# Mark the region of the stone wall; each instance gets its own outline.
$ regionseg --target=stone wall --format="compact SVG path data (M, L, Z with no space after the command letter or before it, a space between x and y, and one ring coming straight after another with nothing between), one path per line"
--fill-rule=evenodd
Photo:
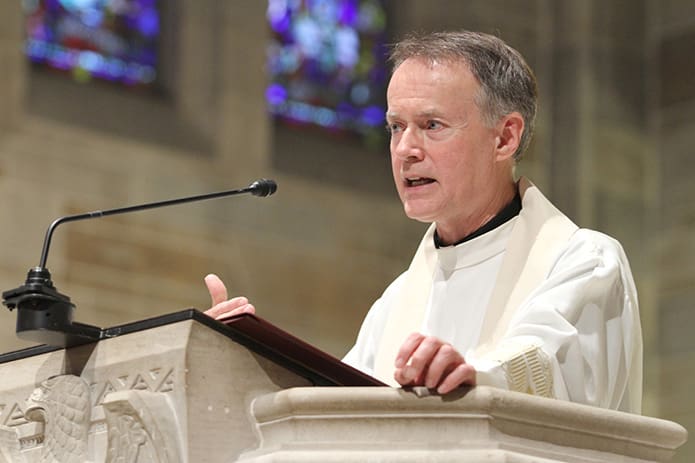
M658 177L658 188L655 202L659 206L653 216L653 250L659 275L657 288L658 317L654 320L658 336L657 353L659 360L660 414L668 419L677 420L690 430L691 437L676 461L692 461L695 457L695 443L692 437L695 427L695 402L691 396L695 386L695 339L690 329L695 323L695 311L692 304L695 299L695 247L692 242L695 231L695 206L692 201L693 191L694 157L691 139L695 124L695 64L692 59L692 50L695 43L695 4L683 0L653 1L649 5L647 56L650 71L649 102L649 123L654 147L652 168Z
M206 309L208 302L202 279L207 272L219 272L234 293L252 298L263 316L339 357L350 347L364 313L389 281L405 268L424 227L404 218L384 164L387 152L366 154L358 148L304 135L287 137L273 128L264 111L264 2L226 2L202 0L193 5L183 1L168 3L175 24L166 63L172 70L167 99L127 98L104 86L81 86L30 71L21 56L20 2L0 2L0 151L0 208L5 225L0 230L0 289L21 285L27 270L38 263L43 234L51 220L63 215L239 187L258 177L276 178L280 188L273 198L242 197L64 225L56 233L48 262L58 288L77 303L76 319L105 327L193 306ZM518 170L534 179L562 209L583 226L596 228L617 237L627 249L638 285L645 338L645 413L673 419L695 429L695 403L688 395L695 385L695 347L687 330L694 318L688 302L693 295L695 251L689 240L694 221L688 136L695 105L690 46L695 38L695 8L684 0L630 2L554 0L436 0L389 2L393 38L409 31L466 28L498 33L526 56L538 76L541 106L534 144ZM14 314L0 310L0 352L26 345L14 338ZM690 461L695 454L687 445L677 461ZM279 149L296 156L279 162ZM352 153L357 161L337 163Z

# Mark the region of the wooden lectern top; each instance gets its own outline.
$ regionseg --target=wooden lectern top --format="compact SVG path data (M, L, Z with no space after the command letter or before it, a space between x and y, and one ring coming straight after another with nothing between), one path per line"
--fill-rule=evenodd
M235 334L231 337L251 350L268 358L288 368L310 380L316 385L341 386L387 386L386 384L371 376L346 364L329 354L288 333L258 316L251 314L243 314L220 321ZM249 344L243 342L242 337L248 340ZM302 370L309 374L302 373Z

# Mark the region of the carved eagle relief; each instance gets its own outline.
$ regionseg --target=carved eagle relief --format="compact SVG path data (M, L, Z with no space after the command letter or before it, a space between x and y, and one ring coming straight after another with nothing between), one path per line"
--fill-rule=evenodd
M26 461L20 450L19 438L16 430L14 427L0 426L0 463L26 463Z
M27 401L25 412L25 416L29 421L44 422L44 439L40 455L40 462L84 463L88 460L87 455L88 434L91 415L91 406L89 386L82 378L71 375L62 375L47 379L36 388Z
M45 380L37 387L26 401L24 415L27 420L43 423L43 432L38 441L39 451L23 451L16 426L0 426L0 463L96 463L90 454L90 433L92 404L89 385L80 377L72 375L60 375ZM180 429L173 405L165 393L134 390L107 393L103 398L108 436L108 446L104 463L178 463L182 461Z

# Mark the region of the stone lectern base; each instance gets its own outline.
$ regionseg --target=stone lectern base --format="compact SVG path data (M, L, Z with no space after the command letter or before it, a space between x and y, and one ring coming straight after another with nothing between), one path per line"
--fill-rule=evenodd
M312 385L310 381L233 341L223 333L193 319L189 319L130 333L88 345L31 356L0 364L0 463L67 462L233 462L242 451L255 448L258 444L249 410L250 402L259 395L295 386Z
M687 432L676 423L483 387L460 391L446 396L429 396L426 390L407 391L385 387L309 387L316 385L367 385L380 383L255 317L231 320L227 327L193 310L105 330L108 338L92 344L66 349L39 347L0 356L0 463L58 462L63 463L106 462L110 463L291 462L404 462L464 461L507 462L667 462L686 438Z

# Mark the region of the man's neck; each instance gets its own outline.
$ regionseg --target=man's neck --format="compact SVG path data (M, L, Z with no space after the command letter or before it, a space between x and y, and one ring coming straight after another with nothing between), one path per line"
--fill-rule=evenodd
M521 197L518 188L518 184L515 184L512 193L513 196L504 203L497 211L497 212L482 222L482 224L470 232L464 234L458 238L450 240L446 240L441 237L438 228L435 232L434 237L435 246L439 248L444 246L457 245L473 239L486 233L502 225L518 215L521 209Z

